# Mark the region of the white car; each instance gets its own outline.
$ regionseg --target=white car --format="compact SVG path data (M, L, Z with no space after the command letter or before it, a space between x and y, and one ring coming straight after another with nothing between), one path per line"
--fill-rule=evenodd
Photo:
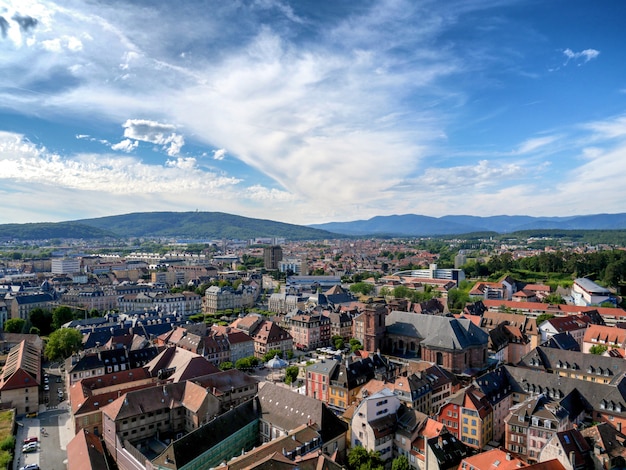
M39 470L39 468L38 464L29 464L27 465L22 467L18 470Z
M22 451L24 453L34 452L37 451L38 447L38 443L36 442L32 442L23 446Z

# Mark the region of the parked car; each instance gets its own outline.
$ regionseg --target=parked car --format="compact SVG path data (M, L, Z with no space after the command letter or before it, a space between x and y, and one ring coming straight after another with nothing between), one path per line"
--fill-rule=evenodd
M25 438L23 442L24 445L28 444L32 442L38 442L38 437L34 436L29 436L31 437Z
M36 418L37 416L37 412L28 412L30 413L26 413L26 417L29 418Z
M38 443L36 442L32 442L23 446L22 451L23 453L36 452L38 448Z
M50 388L49 384L45 384L44 387L44 391L49 391L50 389Z
M56 379L56 383L61 383L62 381L62 380L61 376L57 376Z
M22 467L21 466L19 470L39 470L39 468L38 464L29 464L27 465Z

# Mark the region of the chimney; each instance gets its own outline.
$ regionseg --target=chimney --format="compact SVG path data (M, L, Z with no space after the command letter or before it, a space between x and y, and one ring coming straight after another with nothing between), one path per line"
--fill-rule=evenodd
M575 469L575 453L574 451L570 451L569 454L569 458L572 468Z
M507 453L506 456L506 460L509 461L513 458L512 457L510 453Z

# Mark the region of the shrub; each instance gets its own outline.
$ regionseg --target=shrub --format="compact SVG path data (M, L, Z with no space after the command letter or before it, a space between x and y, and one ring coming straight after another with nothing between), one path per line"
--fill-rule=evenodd
M0 442L0 449L6 451L12 451L15 447L15 437L11 435L6 437L1 441Z

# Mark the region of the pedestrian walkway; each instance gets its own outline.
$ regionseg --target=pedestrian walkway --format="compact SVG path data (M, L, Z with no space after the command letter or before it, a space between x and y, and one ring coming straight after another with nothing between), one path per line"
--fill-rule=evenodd
M58 426L59 434L60 448L65 451L69 442L70 442L75 435L73 424L71 417L71 413L68 412L58 416ZM67 408L67 402L64 402L58 406Z

